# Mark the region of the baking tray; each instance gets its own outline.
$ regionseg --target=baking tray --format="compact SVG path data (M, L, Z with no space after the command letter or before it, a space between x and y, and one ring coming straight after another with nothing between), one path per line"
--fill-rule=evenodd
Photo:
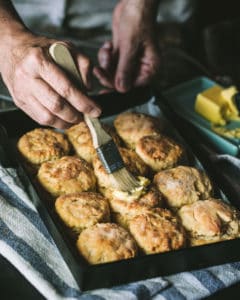
M108 287L121 284L158 276L163 276L185 271L193 270L223 263L236 261L240 260L240 239L226 241L200 246L183 249L157 254L146 255L120 261L95 265L90 265L85 262L78 252L70 237L66 234L62 234L65 230L64 226L57 216L52 206L49 202L44 201L38 194L34 181L26 175L21 165L16 158L15 145L16 140L25 132L40 126L20 111L11 111L0 114L0 122L6 128L9 138L7 143L6 137L0 134L0 144L8 157L3 160L6 167L17 167L18 172L22 179L25 186L37 208L44 222L52 236L63 257L68 265L81 290L87 290ZM151 95L150 90L139 90L126 95L116 94L115 93L96 97L96 100L102 105L106 116L118 113L129 107L129 103L136 105L147 101ZM228 197L218 189L217 183L213 182L216 188L216 196ZM181 136L177 134L174 128L170 130L179 136L178 137L181 141ZM192 154L189 146L185 144L190 155ZM196 162L194 156L191 158Z
M213 131L211 127L211 123L197 113L196 113L194 108L197 94L217 84L218 83L206 77L198 77L193 79L175 86L167 90L163 94L171 109L175 111L179 115L193 124L208 140L220 153L231 154L229 155L237 156L239 155L240 143L240 139L232 138L225 138L217 134ZM232 121L223 127L228 129L232 129L240 127L240 121Z

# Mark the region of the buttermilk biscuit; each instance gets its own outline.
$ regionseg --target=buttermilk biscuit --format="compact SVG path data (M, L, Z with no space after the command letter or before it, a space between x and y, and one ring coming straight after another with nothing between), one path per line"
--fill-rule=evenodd
M128 227L130 232L136 241L138 245L146 254L163 252L178 249L184 247L186 241L185 232L182 226L178 221L176 217L167 209L156 208L142 213L135 216L129 219L128 223Z
M136 176L145 176L149 174L149 169L146 165L138 156L133 150L122 148L120 146L119 151L124 162L126 169L132 174ZM98 182L99 186L107 188L111 188L113 187L112 176L106 172L100 160L96 155L93 160L93 165L95 174L98 180Z
M137 253L137 246L134 240L127 231L116 224L112 223L100 223L84 230L80 235L77 242L77 247L79 251L87 261L91 264L96 264L110 262L130 258L135 257Z
M83 121L78 124L73 126L66 130L66 133L76 153L82 158L88 162L91 163L94 156L95 156L96 152L93 146L92 138L90 132L90 131L87 125L84 121ZM115 131L112 127L103 124L103 128L110 134L114 141L117 145L121 145L121 142Z
M53 196L59 196L65 194L73 193L77 193L85 191L94 191L96 186L96 178L94 174L93 170L89 164L85 161L77 157L71 156L65 156L60 159L43 163L40 168L37 175L39 181L44 188Z
M202 199L206 199L210 197L212 193L212 185L207 175L203 172L197 169L191 167L183 166L178 166L178 167L163 171L157 173L154 177L154 182L155 184L164 196L168 206L175 208L178 208L186 204L189 204Z
M67 226L74 230L74 232L80 233L84 229L89 227L97 223L106 222L110 222L110 212L108 202L103 196L97 193L91 192L84 192L80 193L63 195L57 198L55 205L56 210L58 214Z
M55 131L50 129L38 128L23 135L19 140L17 144L17 147L22 156L26 159L26 161L32 164L37 166L44 162L57 159L70 153L70 145L64 134Z
M182 147L170 138L166 136L160 135L148 135L150 136L145 136L138 140L136 144L136 148L135 150L138 155L147 165L151 167L152 170L156 172L176 166L183 157L184 152Z
M161 194L157 189L156 187L152 186L151 186L147 192L139 198L135 200L131 200L130 196L129 199L126 196L124 199L118 198L112 193L111 197L108 193L109 198L108 199L111 209L113 217L118 224L125 228L128 228L128 220L132 217L143 212L152 208L160 207L163 206L163 199Z
M240 222L240 216L238 211L229 205L218 199L210 198L211 199L196 202L188 205L183 206L178 212L178 214L182 221L183 225L190 234L190 240L192 245L199 245L229 239L235 238L239 236Z
M144 136L148 135L152 135L160 133L160 126L159 121L158 119L148 115L140 113L132 112L126 112L119 115L118 115L114 121L114 125L118 134L126 144L129 148L133 148L134 149L136 144L138 140Z

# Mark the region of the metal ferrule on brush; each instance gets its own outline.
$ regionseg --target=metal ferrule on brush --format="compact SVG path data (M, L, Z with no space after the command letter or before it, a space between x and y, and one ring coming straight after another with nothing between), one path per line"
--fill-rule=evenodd
M100 146L96 149L98 156L102 163L104 167L108 174L110 174L124 167L124 163L118 149L113 140L111 140L105 144Z

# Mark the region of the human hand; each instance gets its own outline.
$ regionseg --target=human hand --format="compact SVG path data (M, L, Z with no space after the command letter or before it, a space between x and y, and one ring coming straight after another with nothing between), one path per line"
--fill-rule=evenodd
M160 66L160 56L155 37L155 18L156 9L155 0L149 0L145 4L146 0L137 1L123 0L118 3L115 9L113 15L112 34L113 32L113 41L105 42L99 51L98 55L99 67L94 68L94 74L99 80L101 84L108 88L117 90L120 92L125 92L136 86L144 86L150 82Z
M69 79L63 71L54 63L49 54L48 50L51 44L55 43L57 40L36 36L29 32L25 32L17 37L14 41L10 41L0 48L0 69L2 77L16 105L36 121L40 124L57 128L66 128L80 121L82 117L82 112L94 117L100 116L101 111L97 104L78 89ZM70 50L78 66L85 85L89 88L90 63L89 59L76 51L72 45L64 42Z

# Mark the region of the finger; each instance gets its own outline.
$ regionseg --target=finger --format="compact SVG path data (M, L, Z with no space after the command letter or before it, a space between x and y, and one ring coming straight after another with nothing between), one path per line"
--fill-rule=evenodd
M106 41L100 49L98 53L98 60L99 64L102 69L109 70L111 66L112 60L113 60L112 53L113 48L112 47L112 42L108 41L107 43Z
M110 93L114 91L113 89L103 89L99 91L100 96L102 94L106 94Z
M76 56L76 59L77 63L80 73L82 79L85 86L89 89L91 88L91 79L92 69L92 65L90 61L87 57L83 55L78 53Z
M48 126L61 129L69 128L73 124L70 124L55 116L47 109L33 96L31 96L30 98L29 96L29 101L24 103L21 107L22 110L38 123L41 125ZM32 104L30 106L29 102L30 103Z
M135 86L139 86L148 84L151 81L158 71L160 66L160 56L158 52L156 52L154 47L149 47L145 49L145 53L141 60L140 67L139 71L134 83Z
M73 124L80 122L82 118L82 114L71 105L54 90L54 89L41 79L36 79L32 82L31 83L31 87L33 91L33 96L37 99L38 99L41 104L54 115L60 118L64 121Z
M137 52L137 49L134 43L130 43L126 44L124 42L119 50L119 60L116 72L115 81L115 86L119 92L127 92L131 87L134 79L134 75L136 71Z
M114 84L112 79L110 79L104 70L98 67L95 67L93 70L94 75L95 75L101 84L106 87L112 89L114 88Z
M80 112L85 113L92 117L98 117L101 113L101 109L97 104L81 91L77 88L74 85L67 77L65 73L54 63L50 61L45 60L42 64L39 71L41 78L45 81L62 97L67 101Z

